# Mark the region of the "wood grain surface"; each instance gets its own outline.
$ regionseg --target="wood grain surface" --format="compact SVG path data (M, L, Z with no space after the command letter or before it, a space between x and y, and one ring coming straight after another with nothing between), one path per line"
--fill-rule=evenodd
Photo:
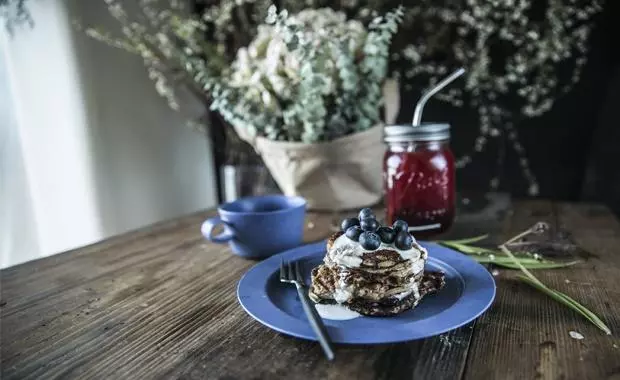
M468 357L466 379L607 379L620 377L620 340L616 337L620 330L620 226L605 207L593 205L559 205L541 201L523 204L514 208L512 217L506 219L503 236L507 239L539 221L547 221L552 227L552 231L561 228L571 233L579 245L593 255L582 258L583 263L573 267L535 272L538 278L549 286L565 293L579 301L602 318L616 336L607 336L573 311L515 279L515 271L501 270L498 277L498 291L494 305L478 322ZM571 339L570 330L582 334L585 338L581 340Z
M199 231L200 222L213 212L192 215L103 241L103 242L0 271L1 379L48 379L61 378L142 379L165 378L202 379L470 379L611 379L620 378L620 341L597 330L580 317L516 280L512 271L500 270L496 303L477 322L437 337L408 343L371 346L337 346L335 363L327 363L318 344L281 335L252 320L236 302L235 289L239 279L255 262L233 256L226 246L204 242ZM549 202L519 202L512 205L501 199L492 207L462 214L449 236L465 236L489 231L496 243L542 219L556 227L566 229L590 254L584 263L572 268L536 272L545 283L571 295L599 314L617 335L620 328L620 225L605 208L595 205L556 204ZM347 214L308 214L305 241L325 239L332 224ZM578 331L586 337L582 341L571 338L568 331Z

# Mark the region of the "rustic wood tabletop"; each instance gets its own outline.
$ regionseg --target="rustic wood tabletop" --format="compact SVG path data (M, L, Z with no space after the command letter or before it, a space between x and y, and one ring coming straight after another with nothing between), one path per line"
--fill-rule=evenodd
M500 269L496 276L498 291L494 305L477 321L441 336L407 343L372 346L336 346L336 361L327 363L318 344L278 334L250 318L237 303L235 292L238 280L255 263L233 256L227 247L205 242L198 231L201 221L215 211L195 214L113 238L87 247L1 270L1 379L103 378L108 379L182 378L187 379L460 379L620 379L620 224L603 205L569 204L544 201L497 202L477 211L463 212L449 235L465 237L488 231L497 243L541 220L569 233L584 250L583 262L573 267L535 272L543 282L574 297L600 316L613 331L609 337L568 308L514 279L515 271ZM328 236L333 219L343 215L308 213L305 240L311 242ZM585 337L581 340L573 339L568 332L577 331Z

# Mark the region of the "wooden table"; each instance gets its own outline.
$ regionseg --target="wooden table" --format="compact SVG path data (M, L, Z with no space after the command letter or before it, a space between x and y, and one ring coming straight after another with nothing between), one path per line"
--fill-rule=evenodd
M281 335L263 326L248 316L237 303L235 293L237 281L254 263L231 255L227 247L204 242L199 233L200 222L213 212L199 213L110 239L103 242L1 271L1 379L58 378L150 379L154 378L215 379L520 379L620 379L620 225L605 207L594 205L535 202L516 202L506 211L462 215L453 233L465 236L489 230L498 242L541 220L571 232L578 243L592 254L585 262L572 268L536 272L542 281L578 299L603 318L615 334L606 336L578 315L514 279L514 271L499 270L497 299L490 310L474 323L438 337L409 343L372 346L337 346L335 363L326 362L318 344ZM331 215L309 214L306 241L313 241L327 236ZM582 341L571 338L568 331L577 331L585 337Z

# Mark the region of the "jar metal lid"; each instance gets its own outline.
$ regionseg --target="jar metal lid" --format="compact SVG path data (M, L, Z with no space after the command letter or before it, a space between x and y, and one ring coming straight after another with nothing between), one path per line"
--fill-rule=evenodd
M388 125L384 127L384 142L389 143L427 141L435 141L448 140L450 137L450 125L446 123L423 123L423 124L416 126L410 124L396 125Z

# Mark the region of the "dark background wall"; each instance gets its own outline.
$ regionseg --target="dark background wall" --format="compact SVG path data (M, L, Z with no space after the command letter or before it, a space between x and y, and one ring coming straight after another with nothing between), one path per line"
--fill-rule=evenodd
M620 25L620 2L611 0L604 3L604 9L595 19L595 25L591 35L588 62L584 69L580 82L567 94L557 100L552 110L540 117L522 121L517 127L521 142L527 152L531 168L540 186L540 197L572 201L586 200L606 203L620 216ZM441 104L428 103L425 113L425 119L431 121L449 121L452 125L452 147L457 156L470 151L478 134L478 126L470 111L453 109ZM466 191L480 192L489 190L489 180L496 174L498 143L492 143L485 152L474 156L472 164L458 172L458 186ZM517 157L506 140L506 154L505 162L500 181L500 190L509 192L516 196L526 197L528 184L522 176ZM410 122L413 111L413 105L420 94L407 93L403 96L399 121Z

